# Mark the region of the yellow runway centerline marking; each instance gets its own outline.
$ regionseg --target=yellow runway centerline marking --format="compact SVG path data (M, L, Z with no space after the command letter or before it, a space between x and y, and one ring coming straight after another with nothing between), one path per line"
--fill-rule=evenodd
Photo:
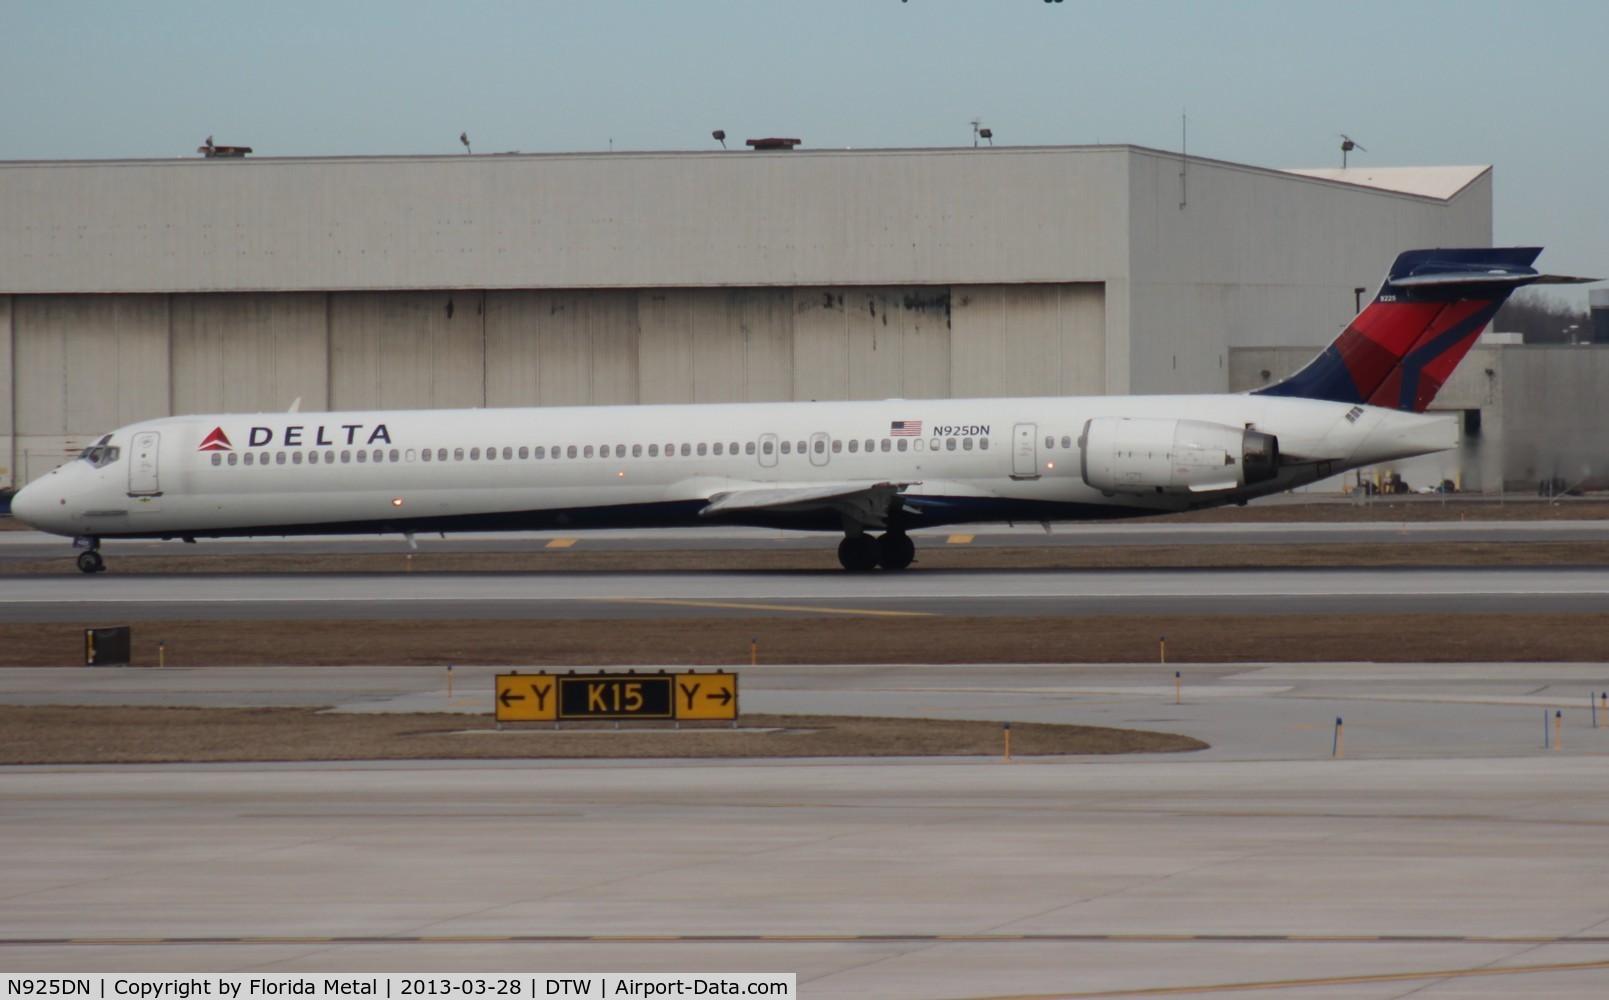
M562 549L569 548L575 545L578 539L574 538L556 538L549 541L545 547L552 549Z
M697 607L727 609L773 611L803 613L874 616L881 617L932 617L934 613L907 611L868 609L852 609L795 605L787 605L721 601L709 601L674 599L626 598L590 598L590 600L612 603Z

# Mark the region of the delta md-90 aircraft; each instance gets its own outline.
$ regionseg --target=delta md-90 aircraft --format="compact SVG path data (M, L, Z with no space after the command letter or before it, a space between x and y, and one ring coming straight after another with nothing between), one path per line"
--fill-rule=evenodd
M102 539L399 533L603 528L726 524L843 532L837 558L847 571L903 570L914 561L913 528L981 522L1085 520L1152 515L1241 503L1360 467L1449 449L1457 442L1451 418L1424 416L1425 408L1513 289L1545 278L1531 267L1540 248L1414 250L1399 255L1376 297L1317 359L1283 382L1244 394L1133 397L1023 398L210 415L156 419L117 429L14 496L13 515L35 528L77 538L79 570L100 572Z

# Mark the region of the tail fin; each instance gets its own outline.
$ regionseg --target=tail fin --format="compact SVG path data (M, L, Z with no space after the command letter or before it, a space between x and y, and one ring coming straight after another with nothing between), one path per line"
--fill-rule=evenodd
M1291 377L1255 392L1259 394L1310 398L1423 412L1496 312L1515 289L1542 278L1531 266L1542 248L1472 248L1407 251L1398 256L1377 296L1319 356Z

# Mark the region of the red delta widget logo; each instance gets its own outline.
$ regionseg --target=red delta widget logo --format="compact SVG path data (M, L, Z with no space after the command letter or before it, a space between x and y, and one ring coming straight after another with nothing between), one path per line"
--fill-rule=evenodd
M356 424L326 425L290 425L283 427L254 426L248 429L247 447L257 448L273 446L290 447L391 444L392 440L386 425L381 423L376 425ZM210 452L234 451L234 446L221 426L208 433L198 447L197 451Z
M216 452L233 451L233 445L221 427L215 427L203 440L197 450L203 452Z

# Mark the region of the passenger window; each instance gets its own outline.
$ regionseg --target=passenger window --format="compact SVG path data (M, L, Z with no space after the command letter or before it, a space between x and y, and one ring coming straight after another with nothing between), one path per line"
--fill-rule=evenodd
M949 438L946 438L946 450L953 451L957 448L956 440L953 436Z
M837 438L832 441L832 450L834 454L838 454L842 452L843 442Z
M892 446L891 439L886 438L881 441L880 449L885 453L891 451Z
M460 448L453 449L453 457L454 461L463 461L465 457L464 449ZM363 453L359 451L360 461Z
M851 453L857 453L859 446L859 439L850 439L848 443L848 451Z
M480 457L480 449L477 447L471 449L469 453L469 457L471 461L478 461Z
M291 458L292 464L302 464L303 458L303 452L298 451L291 453Z
M750 442L745 443L745 454L751 456L755 455L756 449L754 442L750 441Z
M1070 449L1072 446L1072 441L1070 436L1064 435L1061 440L1061 447L1064 449Z
M227 464L234 467L238 461L238 455L231 452L227 458Z
M897 450L901 452L906 452L908 449L908 439L902 438L897 442Z
M680 452L681 456L686 457L690 455L690 445L687 443L682 443L680 447Z
M765 455L769 455L773 454L773 442L767 441L763 443L763 452Z
M702 457L707 455L707 443L699 442L696 451L698 456Z
M824 454L826 450L826 444L824 440L817 439L814 443L813 451L817 454Z
M218 466L222 464L222 455L214 451L211 456L211 465Z
M659 453L659 447L657 443L648 445L648 457L658 457Z
M367 452L360 450L356 452L356 460L360 463L366 463L367 459ZM283 453L280 453L277 459L278 464L283 464Z
M373 454L373 461L377 463L384 461L384 452L380 449L374 449Z
M714 455L719 456L723 454L723 442L715 442L713 445L713 451Z
M626 454L626 447L624 444L615 446L615 458L624 458Z
M780 444L780 452L785 455L791 454L791 442L787 441L782 441Z
M566 457L573 459L577 457L577 447L573 445L566 447Z
M807 443L801 440L797 444L798 453L802 455L807 453Z
M529 454L527 446L520 446L517 455L520 460L526 460Z
M513 451L511 447L505 446L502 450L502 458L505 460L509 460L513 458Z
M914 440L912 447L913 451L917 452L921 452L925 450L925 439L918 438Z
M389 460L394 463L399 461L399 449L391 449L389 452Z
M730 454L736 456L739 452L739 447L738 442L733 441L729 446Z
M969 437L962 440L962 446L964 450L973 450L973 439Z
M989 439L986 437L979 439L979 446L980 450L988 450L989 446Z
M533 459L537 460L541 460L545 458L546 454L544 446L537 446L533 448L532 453Z
M351 455L350 451L344 450L340 454L340 460L342 464L350 464L351 459Z
M594 447L590 445L584 447L583 453L583 457L589 459L594 456Z
M632 446L632 458L638 458L642 457L642 447L639 443Z
M864 450L868 453L873 452L875 447L875 442L871 439L866 439L864 443Z
M1045 441L1045 447L1048 449L1054 449L1055 445L1055 438L1052 436L1046 436Z

